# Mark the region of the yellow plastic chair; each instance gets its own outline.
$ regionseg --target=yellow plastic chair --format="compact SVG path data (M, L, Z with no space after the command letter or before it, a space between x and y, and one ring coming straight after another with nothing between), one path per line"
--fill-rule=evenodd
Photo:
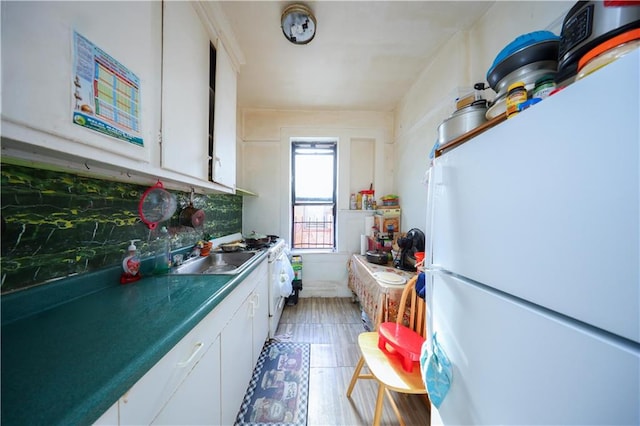
M385 313L381 302L376 323L376 331L361 333L358 337L358 345L362 354L356 367L347 391L347 398L351 396L354 387L358 379L373 379L377 381L379 386L376 402L373 425L378 426L381 418L384 395L386 395L401 425L405 424L390 391L409 394L424 394L426 402L428 402L427 392L421 374L418 362L414 362L413 368L409 371L403 366L405 358L387 344L383 350L379 346L379 335L378 330ZM418 296L415 287L417 280L417 275L409 280L405 286L399 305L396 323L405 326L426 338L426 313L424 300ZM362 373L362 368L366 365L369 372Z

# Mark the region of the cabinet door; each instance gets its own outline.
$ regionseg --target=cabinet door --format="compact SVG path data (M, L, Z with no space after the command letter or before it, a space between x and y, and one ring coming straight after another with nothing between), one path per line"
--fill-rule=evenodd
M190 2L163 2L164 8L163 34L162 91L162 151L161 164L164 169L171 170L207 181L208 165L209 55L210 41L209 36L195 10Z
M208 316L193 329L163 357L137 382L119 399L120 419L120 424L127 425L149 424L158 414L188 374L200 360L204 354L214 341L216 335L211 333L211 329L219 317L215 312Z
M218 337L190 372L153 422L153 424L164 425L192 424L207 425L214 425L221 424L220 411L221 397L220 380L220 337Z
M231 59L220 39L216 49L216 85L214 119L214 130L213 181L231 188L235 188L236 180L236 115L237 93L237 76L232 64Z
M137 170L148 169L151 158L150 146L156 141L159 115L160 17L161 10L159 2L2 2L2 124L3 150L7 145L3 137L24 143L22 155L34 156L48 162L67 160L75 157L117 166L131 167L134 163ZM140 80L140 102L139 131L129 130L143 139L144 147L91 130L73 122L72 113L74 108L73 59L73 36L74 30L136 75ZM89 83L77 87L80 104L91 104L92 95ZM92 73L95 62L87 62L88 73ZM93 104L94 116L104 122L107 118L101 118ZM102 111L110 111L111 106L108 102Z
M268 274L263 274L259 279L253 295L254 304L253 315L253 365L255 365L257 361L269 332L269 311L268 288Z
M233 424L240 408L241 402L248 387L254 366L252 356L252 313L253 309L251 301L253 296L251 294L243 303L223 330L221 336L221 381L222 397L221 406L222 414L221 418L222 424Z

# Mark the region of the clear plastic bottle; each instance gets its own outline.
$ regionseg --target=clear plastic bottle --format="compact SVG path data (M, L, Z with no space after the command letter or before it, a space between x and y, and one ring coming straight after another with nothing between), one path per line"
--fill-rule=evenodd
M160 231L160 236L156 242L157 246L156 247L154 269L154 274L163 274L168 272L172 265L171 260L171 254L170 239L168 231L166 227L162 227Z
M356 210L357 208L357 204L355 192L350 195L350 209L352 210Z

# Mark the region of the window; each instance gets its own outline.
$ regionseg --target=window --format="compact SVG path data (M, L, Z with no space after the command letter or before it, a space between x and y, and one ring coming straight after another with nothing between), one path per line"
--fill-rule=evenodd
M337 142L321 142L293 141L292 146L292 183L291 187L292 195L292 248L299 249L335 249L336 186L337 163L336 154Z

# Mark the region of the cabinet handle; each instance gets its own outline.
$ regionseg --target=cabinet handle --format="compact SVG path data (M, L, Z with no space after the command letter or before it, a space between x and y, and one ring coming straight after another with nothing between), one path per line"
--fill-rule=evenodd
M187 360L182 362L177 363L178 368L183 368L190 364L202 348L203 346L203 342L199 342L195 344L196 349L195 350Z
M255 316L256 304L256 303L253 296L252 298L249 302L251 306L250 305L250 310L249 317L252 318Z

